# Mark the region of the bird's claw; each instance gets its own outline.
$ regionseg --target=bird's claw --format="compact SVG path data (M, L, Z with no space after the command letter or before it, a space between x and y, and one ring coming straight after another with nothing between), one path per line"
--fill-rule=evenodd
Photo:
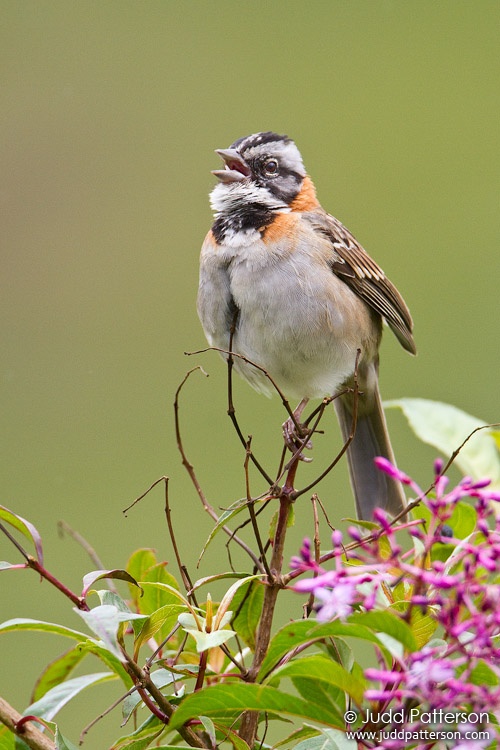
M309 438L304 444L304 441L309 431L304 425L298 423L298 429L292 418L290 418L284 422L282 426L284 441L287 448L295 455L299 449L298 460L305 462L311 462L312 458L307 457L301 452L304 448L311 450L313 446L312 442Z

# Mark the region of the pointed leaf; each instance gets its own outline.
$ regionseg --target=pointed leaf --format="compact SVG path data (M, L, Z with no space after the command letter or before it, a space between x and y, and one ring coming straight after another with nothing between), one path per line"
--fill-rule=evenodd
M160 630L164 629L170 632L176 624L179 614L185 612L185 606L180 604L170 604L162 607L148 617L143 623L135 642L135 652L137 654L144 643L155 636Z
M365 640L379 645L380 641L371 628L359 621L360 623L335 621L319 625L313 621L307 620L300 620L289 623L279 630L272 639L259 673L258 679L264 679L273 667L284 655L297 646L323 639L339 636L348 636Z
M164 580L152 581L148 580L139 582L145 593L139 603L139 612L150 615L164 605L183 603L187 605L187 599L178 589L176 580L164 571L162 575L161 568L160 566L150 573L152 576L156 574L161 575Z
M214 725L210 718L206 716L201 716L199 717L204 729L208 736L210 740L212 747L216 748L216 734Z
M321 729L321 735L304 741L295 746L295 750L357 750L358 744L356 740L348 739L343 731L336 729Z
M326 657L318 654L295 659L274 670L272 674L272 681L279 680L285 677L300 677L312 680L316 683L325 683L330 686L339 688L350 696L359 705L361 704L366 686L364 680L359 680L337 663L332 661Z
M437 628L438 624L436 620L432 615L433 608L428 608L429 612L425 614L418 608L413 607L411 613L410 622L409 624L416 641L418 649L422 649L429 641ZM398 613L404 614L407 610L409 605L408 601L397 601L392 604L390 609Z
M79 750L72 742L62 735L56 723L47 720L47 725L54 735L54 739L56 750Z
M177 675L168 670L162 668L150 673L152 682L159 688L162 689L168 685L172 685L173 689L168 694L174 694L176 697L182 695L182 688L177 694L175 691L175 682L177 678ZM122 703L122 715L126 722L134 710L142 701L140 694L136 691L134 691L124 699Z
M246 584L248 583L263 578L262 574L256 574L237 581L233 584L232 584L224 595L219 605L215 619L214 628L223 627L222 622L225 615L228 611L236 591Z
M43 566L43 552L41 536L35 526L28 521L3 506L0 506L0 520L12 526L32 542L36 551L36 557L39 563Z
M47 692L66 680L80 662L84 658L85 652L78 646L76 646L48 664L36 682L31 699L33 701L37 701L43 697Z
M24 712L24 715L32 714L45 719L52 719L64 705L84 690L96 684L116 679L114 675L108 672L103 673L89 674L70 679L53 688L49 691L40 699L31 704Z
M0 561L0 570L15 569L26 569L27 565L26 563L15 563L17 564L10 563L6 561ZM0 746L0 750L1 750L1 744Z
M77 648L81 650L84 654L89 653L94 655L100 659L106 666L120 678L126 689L129 689L133 684L132 678L130 676L123 666L122 662L106 647L89 638L85 642L78 645Z
M292 748L296 748L298 741L316 737L321 733L317 728L307 724L304 724L300 729L296 730L286 738L273 745L273 750L279 750L282 748L286 748L289 744Z
M215 723L215 727L217 731L221 732L232 745L235 750L250 750L248 744L231 728L219 723ZM200 717L202 721L204 717ZM214 743L214 747L216 746Z
M199 630L191 629L185 631L193 637L196 643L196 650L200 653L210 648L214 648L223 644L232 638L236 633L231 630L218 630L208 633Z
M248 502L246 498L243 498L236 501L226 510L220 516L218 521L212 530L207 540L203 546L197 562L198 567L208 547L220 529L236 516L245 508L247 507Z
M4 632L24 630L34 631L49 632L59 635L63 635L78 640L86 640L88 636L84 633L54 623L50 623L28 618L15 618L0 624L0 633Z
M195 591L204 586L216 581L227 579L243 579L248 577L248 572L236 572L230 571L205 577L198 579L193 585L191 591Z
M110 570L98 570L90 572L83 577L83 589L81 595L84 599L92 585L97 581L103 579L115 579L124 580L140 589L142 589L137 582L126 570L118 569L112 569Z
M158 564L157 558L154 550L146 548L137 550L131 555L127 563L126 568L127 572L137 581L146 580L147 572L152 568ZM139 604L139 592L135 586L129 585L130 594L132 598L134 606L138 608Z
M260 582L250 581L235 592L232 603L233 615L231 626L253 651L255 647L255 639L262 612L262 607L264 595L264 587Z
M405 648L412 652L417 650L417 644L415 638L409 625L390 611L381 612L373 611L358 613L353 614L349 619L350 623L358 623L373 629L374 631L385 633L401 643Z
M486 423L449 404L430 400L414 398L405 398L384 402L384 408L398 408L402 410L415 434L423 441L435 447L447 457L451 456L477 427L486 427ZM476 479L491 478L493 486L500 487L500 459L495 440L488 430L484 429L477 432L464 444L454 462L464 474Z
M164 732L165 726L158 718L150 714L140 727L130 734L122 737L113 744L110 750L142 750L150 746L152 742Z
M124 662L125 658L121 650L117 637L119 627L121 623L137 619L145 619L146 616L127 612L120 611L112 605L101 605L88 612L76 609L77 614L84 619L88 626L102 641L112 654L117 657L120 661Z
M57 727L55 732L55 736L56 750L78 750L77 746L63 736L58 727Z
M172 717L169 725L169 729L177 729L188 720L202 714L210 716L214 720L231 716L235 716L247 710L255 710L261 712L271 712L299 717L335 727L344 727L344 721L342 716L333 711L326 711L309 702L290 694L286 694L274 688L255 684L234 684L228 685L214 685L191 694L184 699Z

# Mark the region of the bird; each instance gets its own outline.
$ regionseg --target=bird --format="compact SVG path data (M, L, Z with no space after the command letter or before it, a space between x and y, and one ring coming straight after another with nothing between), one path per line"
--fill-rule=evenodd
M407 503L401 485L376 468L374 459L380 455L395 463L378 386L379 354L383 321L390 327L405 350L416 355L412 316L400 293L345 226L321 206L296 144L287 136L267 130L237 139L229 148L215 150L223 162L223 168L211 172L219 180L209 196L214 220L201 248L197 311L209 345L227 352L231 343L236 371L257 391L270 396L274 390L268 374L287 398L301 399L294 414L297 424L309 399L332 397L344 441L348 440L352 431L356 397L357 419L354 436L346 452L358 519L372 521L377 507L394 517L402 513ZM290 421L284 425L285 441L293 451L298 441ZM354 394L357 379L359 394Z

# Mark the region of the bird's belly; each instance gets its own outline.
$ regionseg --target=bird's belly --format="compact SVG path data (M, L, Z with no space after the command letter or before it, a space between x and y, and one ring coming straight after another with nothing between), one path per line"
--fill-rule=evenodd
M364 348L365 342L360 340L359 329L355 323L360 311L360 300L344 284L331 274L323 274L324 280L305 283L295 277L294 283L274 278L260 278L257 283L249 286L247 278L244 289L239 289L237 283L232 285L234 299L240 311L233 349L264 369L285 395L300 399L333 395L339 387L354 371L358 348ZM234 367L255 389L269 394L273 392L273 385L263 372L239 359ZM364 305L361 305L361 315L365 314Z

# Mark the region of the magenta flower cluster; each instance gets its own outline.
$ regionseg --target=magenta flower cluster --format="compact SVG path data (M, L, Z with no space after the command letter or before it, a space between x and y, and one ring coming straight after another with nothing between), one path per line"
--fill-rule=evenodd
M294 573L313 572L313 577L295 582L295 591L313 593L318 621L347 620L353 611L389 609L418 631L420 650L408 653L393 652L391 665L378 653L379 667L364 670L368 686L364 696L372 717L371 726L381 731L379 743L362 745L388 750L410 747L480 750L497 746L498 736L495 727L500 719L500 519L493 508L500 499L500 493L491 490L489 480L475 481L467 477L451 490L442 472L442 461L436 461L433 492L426 495L414 481L384 458L378 458L378 468L409 487L424 508L417 520L406 520L397 526L380 510L374 516L379 528L363 536L358 527L349 527L347 542L339 530L332 533L333 550L318 560L313 558L310 541L305 540L298 557L291 559ZM475 508L475 521L464 539L456 538L454 531L454 510L460 501L466 501ZM411 548L401 546L398 541L403 531L412 538ZM407 732L383 731L391 728L390 716L401 718L397 728ZM446 738L452 729L456 731L453 741ZM429 735L429 723L437 731Z

